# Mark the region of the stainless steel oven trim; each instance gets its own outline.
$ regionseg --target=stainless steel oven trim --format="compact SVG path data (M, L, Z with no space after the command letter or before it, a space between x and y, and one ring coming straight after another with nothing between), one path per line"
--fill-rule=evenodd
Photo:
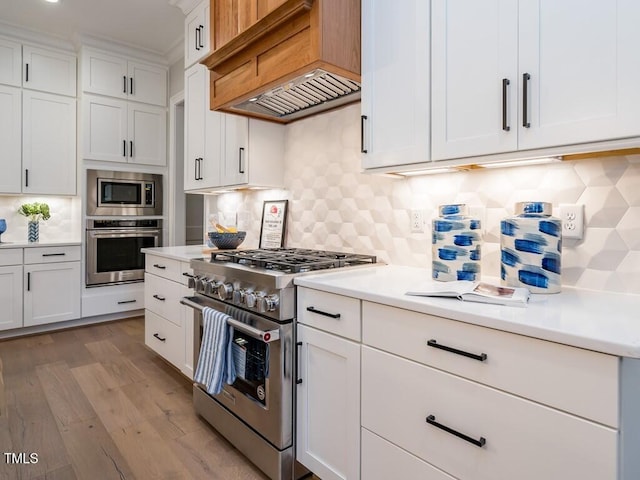
M144 280L144 269L135 269L122 271L106 272L97 272L97 239L103 238L149 237L154 239L154 246L159 246L161 242L162 231L159 229L153 228L149 229L86 229L86 267L85 286L90 287L104 285L111 285L121 283L139 282Z
M87 212L87 216L158 216L163 215L163 176L159 174L88 169L86 170ZM104 206L99 204L99 197L100 193L99 184L100 179L120 181L132 183L153 183L154 187L153 195L154 205L149 207L143 206L113 206L115 205Z
M266 331L279 330L279 339L269 343L269 378L265 381L266 405L262 405L237 390L231 385L225 385L222 393L212 396L205 393L209 399L222 405L280 451L293 445L293 322L277 323L265 317L242 311L244 319L234 319L248 326ZM199 333L202 320L202 308L192 307L194 311L194 336L197 340L194 344L194 369L198 361L200 345ZM199 305L207 306L223 312L229 307L237 309L209 297L197 297ZM204 387L196 383L194 387L204 392ZM183 299L189 300L193 297L183 297ZM265 330L264 325L269 325ZM196 404L196 411L199 412Z

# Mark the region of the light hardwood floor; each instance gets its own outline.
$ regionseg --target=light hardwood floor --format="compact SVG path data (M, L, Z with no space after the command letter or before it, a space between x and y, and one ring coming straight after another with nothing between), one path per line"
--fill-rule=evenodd
M193 413L190 382L144 345L144 319L138 318L4 341L0 344L0 479L101 479L173 479L264 480L268 479L203 420ZM21 460L37 453L37 463L12 463L6 453L25 454Z

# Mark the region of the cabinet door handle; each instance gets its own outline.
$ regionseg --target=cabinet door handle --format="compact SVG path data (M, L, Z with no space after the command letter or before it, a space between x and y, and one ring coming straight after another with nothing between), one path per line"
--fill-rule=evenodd
M452 353L474 359L480 361L484 361L488 358L487 354L483 353L479 354L475 354L443 345L437 343L436 339L431 339L427 341L427 346L439 349Z
M508 94L508 87L510 83L509 79L503 77L502 82L502 129L507 132L510 131L510 127L508 124L507 114Z
M166 299L165 297L155 294L154 293L153 298L154 298L160 301L165 301Z
M430 415L426 418L426 422L431 425L466 441L478 447L482 447L486 444L486 440L483 436L476 440L473 438L444 425L436 421L435 415Z
M361 115L361 153L367 153L367 149L365 147L365 121L369 118L365 115Z
M204 45L202 41L202 34L204 30L204 26L200 24L199 29L199 35L198 39L199 41L199 46L200 48L204 48Z
M116 303L119 305L126 304L135 303L138 301L134 299L133 300L129 300L119 301Z
M29 80L29 65L27 62L25 65L25 82L28 82Z
M130 77L130 89L129 94L132 95L134 94L134 81L133 77Z
M154 333L153 336L162 342L165 342L166 341L166 337L160 337L158 333Z
M64 256L67 254L63 252L60 253L56 253L42 254L42 257L62 256Z
M523 84L523 127L530 128L530 123L528 120L528 87L529 81L531 77L529 73L524 73L522 78Z
M200 27L197 27L195 30L195 50L199 51L200 49L199 43L200 45L199 39L200 31Z
M30 284L31 276L31 272L27 272L27 291L30 291Z
M330 313L319 310L312 306L306 308L307 311L324 316L330 317L331 318L338 319L341 317L340 313Z
M27 169L25 169L25 187L28 187L29 185L29 170Z
M297 356L296 367L296 384L298 384L298 385L303 383L303 379L299 377L299 371L300 373L299 363L300 355L299 352ZM297 342L296 345L297 350L299 351L303 344L302 342Z
M166 266L158 264L156 264L152 265L156 268L163 270L166 269Z
M123 157L126 157L126 140L123 140Z
M124 76L123 77L123 93L127 94L127 79L126 75Z
M243 163L244 155L244 150L246 150L242 147L240 147L239 150L239 172L240 174L244 174L245 172Z
M129 153L129 157L133 157L133 141L131 141L129 142L130 146Z

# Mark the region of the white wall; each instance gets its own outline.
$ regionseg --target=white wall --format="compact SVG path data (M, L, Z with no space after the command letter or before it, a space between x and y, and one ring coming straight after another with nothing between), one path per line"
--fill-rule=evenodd
M588 228L583 241L565 241L563 248L563 284L595 289L636 293L640 291L640 155L612 157L534 166L456 173L401 179L363 174L360 167L360 105L355 105L295 122L287 126L285 191L247 191L208 197L210 211L235 208L246 213L249 219L243 227L249 231L244 246L258 246L262 201L283 198L290 199L286 246L328 249L374 254L387 263L414 265L424 268L426 277L431 275L431 245L430 224L422 234L410 233L409 209L424 209L427 222L435 217L438 204L463 203L485 211L482 273L486 276L499 277L499 219L513 214L514 202L526 200L549 201L557 208L559 203L584 203Z

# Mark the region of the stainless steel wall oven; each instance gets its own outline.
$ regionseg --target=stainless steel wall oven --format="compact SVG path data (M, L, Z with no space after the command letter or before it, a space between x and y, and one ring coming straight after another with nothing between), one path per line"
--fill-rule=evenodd
M144 281L145 255L140 252L140 248L156 247L162 245L162 220L156 219L120 219L104 220L93 219L87 220L86 237L86 286L93 286Z

